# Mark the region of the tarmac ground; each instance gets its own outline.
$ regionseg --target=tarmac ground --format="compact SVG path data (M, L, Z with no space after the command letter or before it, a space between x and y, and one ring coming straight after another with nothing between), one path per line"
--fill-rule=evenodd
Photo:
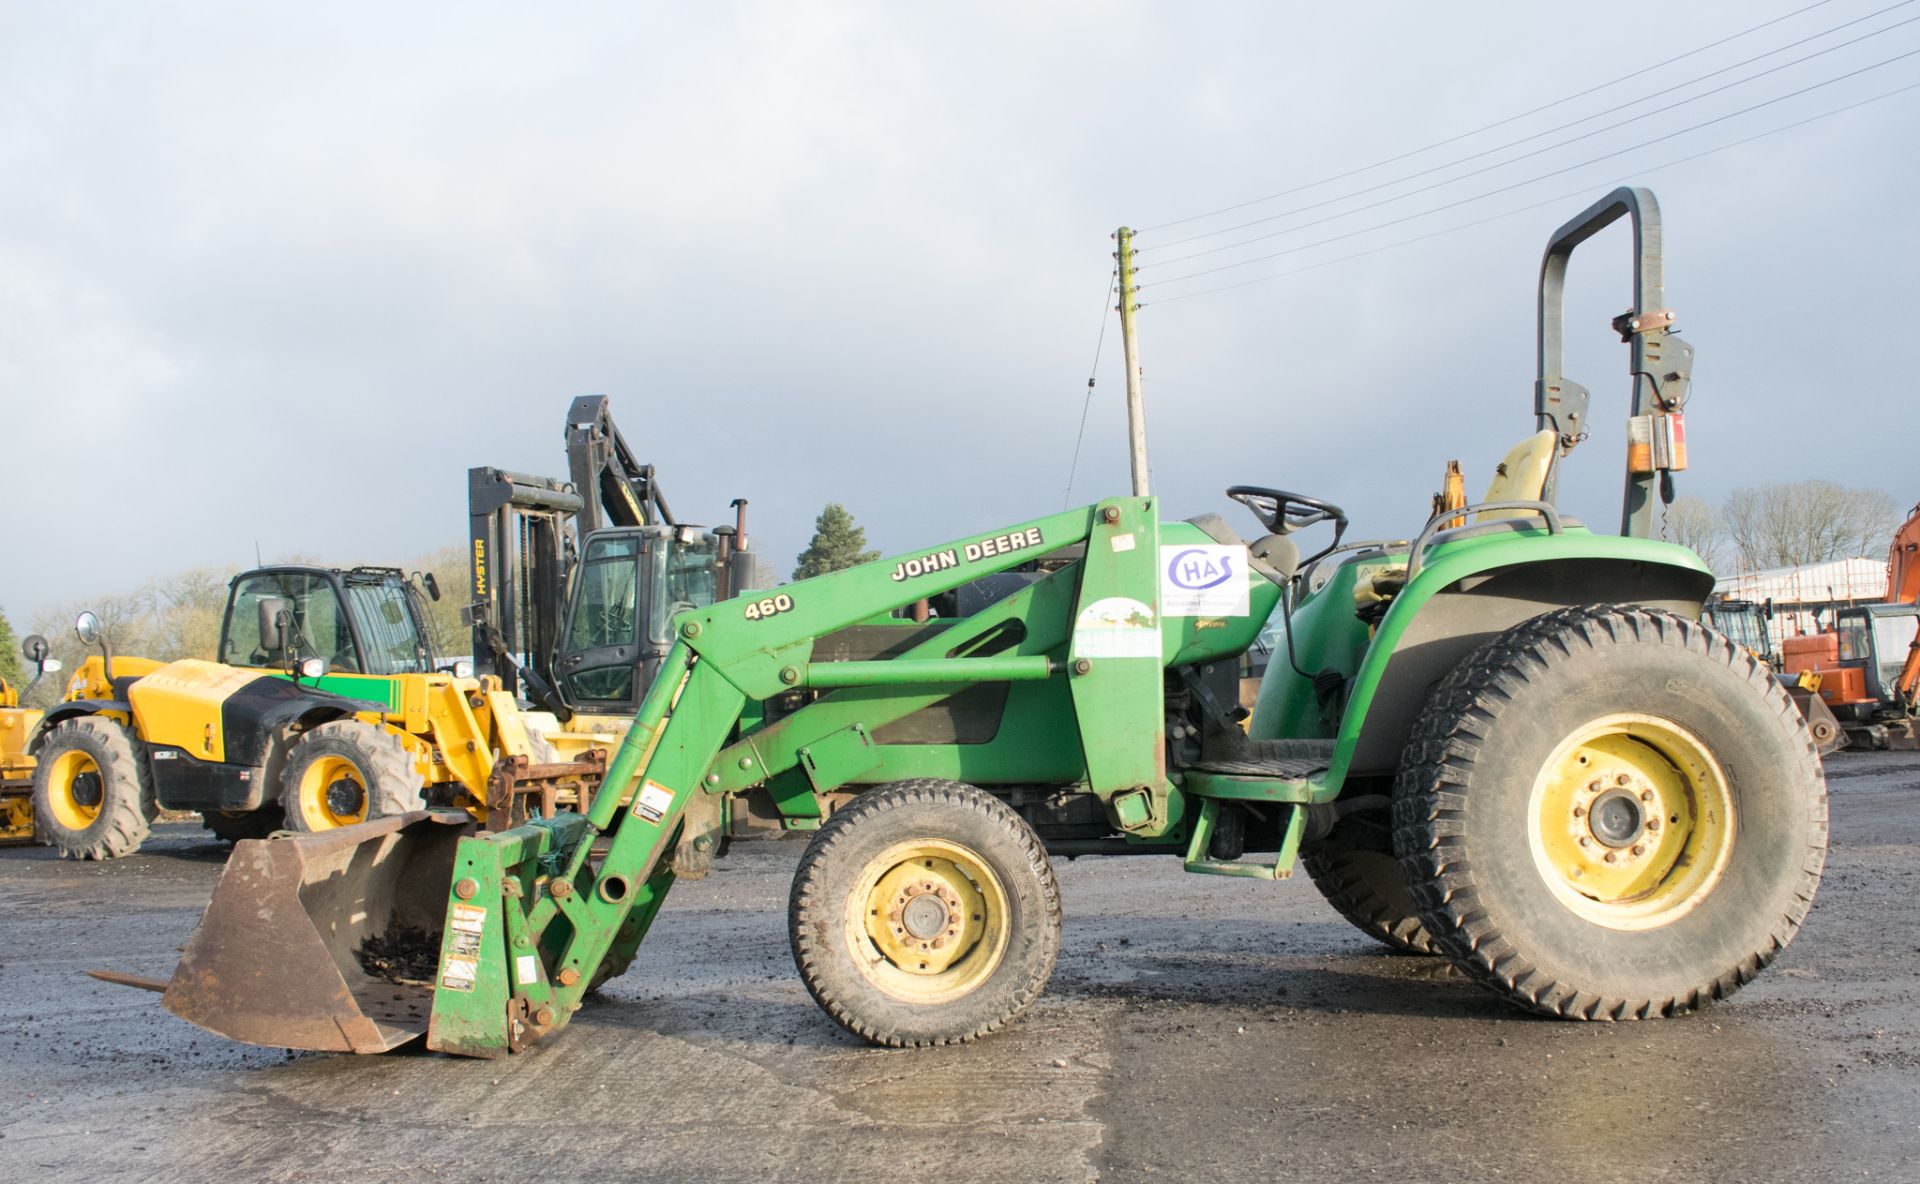
M531 1180L737 1181L859 1179L1017 1182L1163 1179L1352 1181L1920 1180L1920 753L1842 753L1828 761L1833 827L1826 877L1805 929L1773 966L1731 1001L1683 1018L1611 1025L1558 1022L1515 1014L1438 959L1394 955L1349 928L1302 877L1280 884L1187 875L1168 857L1057 860L1066 909L1063 951L1048 993L1019 1024L973 1045L921 1051L876 1050L847 1035L812 1005L787 952L784 905L799 842L740 843L707 880L678 885L634 966L555 1039L506 1061L473 1061L423 1054L357 1058L238 1046L163 1013L153 995L84 978L92 966L165 977L206 902L227 850L194 824L163 824L139 855L106 865L62 862L44 847L0 850L0 1181L194 1180L198 1181Z

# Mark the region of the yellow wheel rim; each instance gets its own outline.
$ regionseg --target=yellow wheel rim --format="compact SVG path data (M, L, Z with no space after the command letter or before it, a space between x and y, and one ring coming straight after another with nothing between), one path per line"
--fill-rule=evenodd
M1009 913L1006 886L978 854L963 845L940 839L916 839L892 845L867 863L850 893L845 935L863 973L885 993L914 1004L941 1003L961 996L983 984L1001 963L1008 945Z
M364 775L352 761L342 757L321 756L308 766L301 779L297 792L297 808L308 829L314 831L336 828L364 821L367 817L369 796Z
M1537 870L1560 902L1585 919L1617 930L1654 929L1680 918L1708 896L1723 874L1733 847L1736 821L1729 781L1708 746L1691 731L1669 720L1622 712L1591 722L1565 739L1546 762L1533 787L1528 818L1530 844Z
M68 831L86 830L99 817L104 801L104 776L97 763L89 754L81 751L66 751L54 757L49 777L48 804L56 822Z

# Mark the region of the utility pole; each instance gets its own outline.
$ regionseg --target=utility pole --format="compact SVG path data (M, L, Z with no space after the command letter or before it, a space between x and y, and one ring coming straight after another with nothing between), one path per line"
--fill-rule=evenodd
M1119 306L1126 373L1128 422L1133 496L1144 497L1149 495L1148 463L1135 314L1138 308L1134 278L1133 230L1123 226L1116 231L1119 286Z

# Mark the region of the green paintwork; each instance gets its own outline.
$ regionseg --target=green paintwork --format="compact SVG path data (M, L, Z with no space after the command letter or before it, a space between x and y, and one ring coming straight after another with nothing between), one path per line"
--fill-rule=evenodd
M1371 640L1353 611L1354 574L1340 570L1311 601L1304 601L1294 614L1300 663L1309 673L1329 666L1352 678L1343 715L1335 732L1318 707L1309 681L1289 668L1283 647L1276 647L1248 733L1258 738L1295 737L1337 739L1329 771L1314 780L1317 801L1336 797L1346 777L1366 716L1388 662L1409 625L1433 596L1468 576L1520 565L1599 559L1641 563L1709 575L1710 571L1694 552L1673 544L1624 536L1598 535L1577 526L1552 535L1543 527L1441 542L1429 548L1423 566L1409 585L1397 595ZM1404 566L1404 552L1392 557L1392 566Z
M1104 799L1128 795L1113 811L1117 824L1128 833L1159 835L1165 832L1166 757L1162 687L1165 641L1159 594L1159 533L1153 498L1103 501L1097 508L1083 563L1069 656L1074 668L1070 689L1090 789Z
M564 1026L599 969L625 967L673 883L670 854L694 794L727 796L764 786L790 829L811 829L823 820L822 795L912 777L943 777L985 786L1056 786L1101 797L1111 823L1137 845L1184 843L1189 871L1275 880L1291 874L1310 805L1334 797L1386 657L1422 604L1463 576L1512 564L1598 556L1698 568L1689 553L1639 540L1529 531L1441 543L1370 641L1351 611L1354 571L1339 569L1296 613L1303 662L1335 665L1359 676L1339 727L1299 701L1298 679L1279 658L1261 719L1286 721L1296 735L1340 737L1329 774L1304 781L1184 770L1177 786L1168 779L1163 686L1167 665L1229 659L1247 646L1279 597L1277 586L1253 574L1246 617L1166 618L1160 592L1162 550L1212 542L1188 523L1158 523L1152 498L1121 498L786 586L771 595L725 602L680 617L680 632L586 815L463 840L455 882L472 881L471 899L449 899L449 919L461 907L487 909L471 990L455 989L446 967L460 953L450 924L434 1001L432 1047L474 1055L501 1055ZM959 585L1081 543L1085 552L971 617L922 625L889 615ZM1206 855L1216 819L1239 800L1287 810L1280 849L1270 860L1215 861ZM962 744L903 730L921 713L984 681L1002 686L1007 697L997 730ZM858 624L902 631L883 660L814 661L816 642ZM749 707L802 686L813 700L772 720ZM596 837L606 853L589 862Z

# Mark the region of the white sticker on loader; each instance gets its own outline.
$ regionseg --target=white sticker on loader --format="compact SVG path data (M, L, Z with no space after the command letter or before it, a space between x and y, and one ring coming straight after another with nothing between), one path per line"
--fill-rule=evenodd
M1112 597L1094 601L1079 612L1074 626L1072 651L1075 658L1161 658L1161 637L1153 609L1147 604L1126 597Z
M1245 547L1225 545L1171 546L1162 545L1160 549L1162 611L1169 617L1212 616L1246 616L1249 612L1248 554Z
M647 781L635 799L633 813L650 823L659 823L673 803L673 792L658 783Z
M532 954L524 954L516 956L516 976L520 985L535 985L539 980L539 975L536 956Z

